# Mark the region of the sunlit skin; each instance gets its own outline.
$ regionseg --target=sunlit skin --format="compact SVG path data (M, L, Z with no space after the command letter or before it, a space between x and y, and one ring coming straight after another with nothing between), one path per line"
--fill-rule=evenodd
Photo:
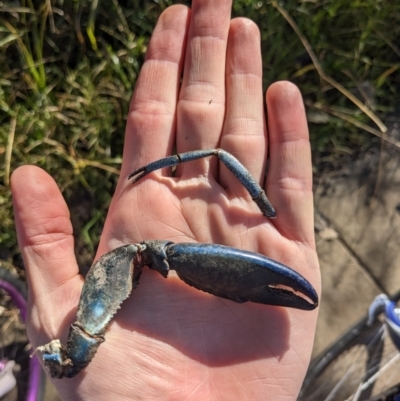
M231 0L193 0L191 10L181 5L172 6L161 14L149 44L146 59L135 87L127 120L123 160L119 182L110 207L96 258L121 245L151 239L168 239L175 242L206 242L223 244L261 253L288 265L308 279L319 292L320 285L319 266L314 244L311 160L307 126L301 95L293 83L277 82L270 86L264 99L262 88L262 72L259 31L254 23L244 18L231 19ZM241 400L296 400L310 358L317 313L255 304L238 304L190 288L171 273L167 281L157 273L145 269L138 287L125 302L107 331L106 338L91 364L74 379L53 380L63 400L186 400ZM24 166L16 170L11 178L18 239L28 274L30 314L28 327L30 339L35 347L60 337L64 343L74 317L83 282L77 267L69 212L56 183L45 171L33 166ZM269 154L269 167L264 189L278 213L275 221L265 218L240 184L216 159L208 158L179 166L173 179L170 171L155 171L134 186L126 178L136 168L172 153L175 145L178 152L219 147L235 155L263 185L266 162Z

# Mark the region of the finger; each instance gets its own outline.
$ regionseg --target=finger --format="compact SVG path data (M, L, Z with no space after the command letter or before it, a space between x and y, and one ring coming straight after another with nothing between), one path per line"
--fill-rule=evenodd
M267 102L270 155L270 165L267 182L267 193L277 212L276 226L287 238L304 242L314 248L313 211L312 174L311 153L306 116L301 95L296 86L288 82L279 82L274 84L268 89L266 98Z
M189 17L189 9L184 6L178 5L167 8L161 15L153 32L148 48L145 61L142 67L131 101L127 124L121 177L125 178L130 173L137 168L150 162L166 156L171 153L174 140L175 124L175 115L179 82L182 71L186 34Z
M225 61L227 40L230 22L231 0L195 0L192 4L192 11L187 43L184 72L177 113L177 149L179 153L199 149L214 148L218 145L222 129L225 110ZM184 172L196 175L208 168L208 161L198 161L181 166Z
M60 309L76 304L79 290L79 285L76 294L69 286L68 291L55 291L72 282L76 284L82 280L80 276L74 253L74 242L68 208L55 182L45 171L33 166L24 166L16 170L12 175L11 184L16 225L18 240L26 269L29 283L30 297L35 300L40 312L47 310L48 315L63 318ZM51 314L51 308L55 308L54 315Z
M262 84L262 64L260 46L260 36L258 28L251 20L240 18L232 20L229 33L227 53L226 82L226 93L227 103L224 127L220 147L231 153L241 161L257 180L261 183L264 173L266 154L266 136ZM225 168L221 166L220 173L220 182L225 187L235 191L235 195L246 194L245 189L234 180L231 173Z

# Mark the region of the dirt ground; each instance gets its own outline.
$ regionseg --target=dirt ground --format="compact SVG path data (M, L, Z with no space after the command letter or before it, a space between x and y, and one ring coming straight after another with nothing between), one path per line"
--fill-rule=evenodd
M400 289L400 167L400 148L385 142L382 149L372 149L344 167L323 175L315 184L315 223L317 247L322 273L322 297L314 350L315 355L330 343L347 328L361 318L366 312L371 302L377 294L384 293L392 294ZM388 134L395 142L400 140L400 128L394 124Z

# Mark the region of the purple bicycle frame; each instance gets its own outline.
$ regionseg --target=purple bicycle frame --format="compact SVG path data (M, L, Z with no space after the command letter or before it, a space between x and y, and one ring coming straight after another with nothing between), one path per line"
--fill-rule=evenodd
M37 401L37 395L39 390L39 386L41 374L41 368L40 363L36 355L33 355L30 360L30 373L28 389L26 401ZM13 303L19 308L22 318L25 323L27 314L27 303L25 299L19 291L12 285L8 282L4 280L0 279L0 288L4 290L9 294L12 299Z

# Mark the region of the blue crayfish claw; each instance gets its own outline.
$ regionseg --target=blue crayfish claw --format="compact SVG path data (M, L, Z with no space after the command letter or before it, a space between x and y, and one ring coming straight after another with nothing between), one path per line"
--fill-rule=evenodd
M148 263L149 267L158 271L165 276L166 268L164 264L168 264L170 270L175 270L180 278L186 283L198 289L220 297L229 299L239 303L250 302L296 308L304 310L314 310L318 305L318 296L312 285L301 275L290 268L263 255L221 245L198 243L168 243L165 249L165 258L162 265ZM146 253L157 248L158 241L145 241L146 247Z
M196 243L182 243L176 244L169 241L149 240L142 243L122 246L102 256L92 267L87 275L79 303L75 322L71 326L66 346L62 345L59 340L54 340L43 346L38 347L36 351L41 352L44 364L51 376L56 378L73 377L89 364L103 340L106 330L112 318L123 302L137 285L144 265L159 272L163 277L167 277L170 270L175 270L180 278L186 283L198 289L223 298L242 303L247 301L270 305L276 305L306 310L315 309L318 305L318 295L310 283L297 272L282 264L259 254L220 245Z

